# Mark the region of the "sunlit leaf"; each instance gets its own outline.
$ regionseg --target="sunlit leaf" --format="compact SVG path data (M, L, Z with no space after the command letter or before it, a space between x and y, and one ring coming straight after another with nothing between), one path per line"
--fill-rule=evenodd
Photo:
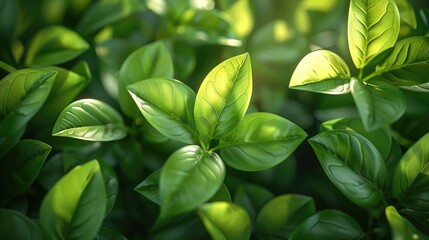
M195 126L193 120L193 114L196 95L194 91L182 82L173 79L165 78L150 78L130 85L126 87L143 115L152 126L164 135L174 140L191 144L196 142L196 137Z
M260 212L257 218L256 225L256 230L262 239L273 239L282 238L287 239L292 231L297 225L316 212L314 202L312 198L304 195L288 194L276 197L266 204Z
M0 44L3 48L12 46L15 39L18 28L19 8L18 1L14 0L4 0L0 2L0 22L3 24L0 24Z
M77 27L76 30L84 35L87 35L100 29L105 26L125 18L130 15L134 12L143 10L143 5L139 1L133 0L103 0L95 3L87 10L86 10Z
M63 63L73 59L80 55L89 48L89 44L76 33L72 30L63 26L49 26L38 31L34 36L28 50L25 63L30 66L40 66L55 65Z
M355 65L358 69L362 69L373 59L380 53L394 46L399 34L400 26L400 19L399 12L394 0L351 0L348 19L348 44L352 59Z
M173 153L168 159L164 165L161 171L159 186L161 201L161 215L164 217L169 217L195 209L213 196L217 192L221 185L225 176L225 168L223 163L219 156L213 152L208 152L195 145L191 145L182 148Z
M53 239L86 239L91 240L95 237L99 230L105 214L106 202L106 194L103 177L98 162L94 160L82 165L77 166L59 180L43 199L40 211L40 223L46 238Z
M244 115L249 105L252 91L252 78L251 65L249 55L247 53L228 59L215 67L205 78L198 91L194 110L194 114L196 127L205 144L207 144L213 139L218 139L226 136L237 125Z
M274 114L257 112L245 115L234 130L226 137L221 139L219 147L221 150L221 157L228 165L234 168L245 171L257 171L273 167L284 160L293 153L293 152L301 143L306 138L307 134L298 126L286 119Z
M395 0L395 2L399 10L401 23L401 30L400 35L404 35L407 34L409 29L416 29L417 27L417 21L415 12L413 6L409 0Z
M29 120L37 113L44 103L48 96L52 87L55 77L56 79L57 72L44 69L21 69L8 75L0 81L0 133L5 132L15 132L24 128Z
M161 204L160 196L159 191L159 184L161 172L161 169L158 169L150 174L150 175L137 186L136 186L134 190L153 202L159 205Z
M141 114L127 90L126 87L131 84L148 78L161 77L172 78L174 73L173 61L169 51L165 44L162 42L156 42L144 46L136 50L131 54L130 54L121 67L119 74L119 80L118 91L119 101L122 111L128 116L136 118L140 117Z
M386 80L393 84L401 86L417 85L429 82L429 71L427 70L429 67L429 37L418 36L420 37L410 37L397 42L392 51L385 61L376 66L376 73Z
M397 198L404 206L413 210L429 212L429 144L428 146L429 138L429 134L426 134L413 145L409 148L400 161L396 168L393 176L392 189L393 196Z
M416 229L410 222L401 216L393 206L388 206L385 210L386 217L389 223L392 235L392 240L415 239L420 239L424 240L429 238Z
M55 136L60 136L86 140L91 141L111 141L120 139L125 137L126 133L124 127L122 116L113 108L105 103L94 99L81 99L70 104L61 112L53 129L52 134Z
M379 153L372 143L357 133L347 130L333 130L320 133L309 140L310 143L323 169L331 181L346 197L359 206L366 208L373 208L382 203L384 196L383 192L387 186L387 180L388 172L384 161Z
M310 53L302 59L296 68L291 78L289 85L290 88L331 94L344 94L350 92L350 71L343 59L334 53L327 50L319 50Z
M50 146L42 142L35 140L21 140L2 161L2 166L0 169L0 180L3 184L3 186L0 190L0 198L10 197L14 197L24 193L28 190L36 178L43 164L51 149Z
M289 238L290 240L313 239L333 239L337 240L344 239L366 239L366 234L362 229L360 225L351 217L345 213L340 211L331 209L326 209L328 210L323 210L313 215L300 224L294 229Z
M231 19L235 27L236 31L240 36L245 37L253 30L254 20L253 21L252 11L250 3L250 0L238 0L229 7L226 11L226 12Z
M220 240L246 240L250 239L251 232L251 228L250 219L248 215L245 210L241 207L235 204L227 202L214 202L205 204L198 209L198 213L206 228L209 233L213 239Z
M369 131L375 130L388 125L396 121L404 114L406 107L406 100L404 95L398 87L382 81L376 81L364 82L358 79L352 78L351 85L352 95L362 121L366 129Z
M0 209L0 226L2 226L0 229L0 239L23 239L40 240L44 240L40 227L34 221L23 214L17 211L8 209Z

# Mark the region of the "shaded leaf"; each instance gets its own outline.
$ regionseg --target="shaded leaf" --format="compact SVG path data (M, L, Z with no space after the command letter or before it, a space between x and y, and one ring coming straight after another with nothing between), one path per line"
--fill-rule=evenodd
M403 34L403 32L402 28L408 27L412 29L416 29L417 28L417 24L416 15L413 6L409 0L395 0L395 2L399 10L401 23L401 33L399 34Z
M245 210L241 207L235 204L227 202L214 202L205 204L198 209L198 213L207 230L213 239L220 240L246 240L250 239L251 232L251 228L250 219L248 215Z
M94 240L127 240L127 238L125 237L120 233L108 228L102 227L97 235L98 236L95 236Z
M15 131L10 131L6 129L2 128L0 128L0 159L2 159L4 155L6 155L19 141L23 135L26 129L24 126L22 129Z
M0 24L0 44L3 48L12 46L15 39L18 28L19 6L18 1L14 0L3 0L0 4L0 22L3 24Z
M103 176L105 189L106 191L106 209L105 218L108 215L115 205L119 190L119 185L118 178L115 171L112 166L107 163L103 161L98 162L101 168L101 171Z
M399 12L394 0L351 0L350 4L348 20L348 43L351 56L355 66L359 69L363 68L380 53L394 46L399 34L400 26L400 19Z
M374 208L382 203L384 196L383 192L387 184L387 180L388 172L384 161L379 153L372 143L360 135L354 132L346 130L331 130L319 134L311 138L309 142L313 149L323 169L333 184L350 200L361 207L368 208Z
M94 99L81 99L70 104L61 112L53 129L52 134L54 136L60 136L86 140L89 141L111 141L121 139L125 137L126 133L125 131L122 117L116 110L105 103Z
M229 191L226 185L224 184L222 184L218 191L216 193L210 200L210 202L217 202L221 201L228 202L232 202L232 199Z
M381 81L377 81L363 82L358 79L352 78L351 84L352 95L362 121L366 130L371 131L387 126L399 119L404 114L406 107L406 100L404 95L400 89L388 83Z
M234 168L245 171L257 171L273 167L287 158L301 143L305 139L307 135L302 129L293 123L286 119L274 114L257 112L245 115L234 130L226 137L221 139L219 146L221 149L221 157L228 165Z
M149 176L133 189L151 201L158 205L162 204L161 203L159 189L159 184L161 173L161 169L158 169L150 174Z
M141 112L150 124L162 134L174 140L184 142L189 144L196 143L196 134L193 119L193 114L196 95L194 91L186 85L179 81L167 78L151 78L129 85L127 88Z
M96 236L101 226L106 211L106 194L103 177L98 162L94 160L82 165L77 166L59 180L43 199L40 212L40 223L46 238L55 239L86 239L91 240Z
M25 63L30 66L40 66L55 65L63 63L73 59L80 55L89 48L89 44L76 33L72 30L63 26L49 26L38 31L33 37L27 52Z
M34 221L23 214L17 211L8 209L0 209L0 226L2 226L0 229L0 239L19 239L40 240L44 240L43 236L39 226Z
M317 50L306 55L300 62L296 68L291 78L289 85L289 88L331 94L345 94L350 92L350 71L343 59L334 53L327 50Z
M390 206L386 207L385 212L388 222L390 226L392 236L392 240L415 239L420 239L425 240L429 239L429 237L426 236L419 231L407 220L401 216L393 206Z

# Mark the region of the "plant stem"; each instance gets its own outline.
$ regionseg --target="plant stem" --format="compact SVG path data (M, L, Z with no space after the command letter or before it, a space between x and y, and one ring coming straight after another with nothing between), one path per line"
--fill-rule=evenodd
M10 73L11 73L17 70L17 69L10 65L2 61L0 61L0 68Z

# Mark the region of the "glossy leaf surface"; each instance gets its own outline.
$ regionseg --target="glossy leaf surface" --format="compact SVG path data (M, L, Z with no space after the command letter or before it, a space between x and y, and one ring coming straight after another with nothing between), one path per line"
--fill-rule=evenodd
M55 78L57 73L53 71L44 69L21 69L8 75L0 81L0 132L15 132L24 128L29 120L36 114L44 103L48 96L52 87Z
M401 86L417 85L429 82L429 71L427 70L429 67L429 37L418 36L420 37L410 37L397 42L393 48L391 54L387 57L385 61L376 66L376 72L385 80L393 84Z
M44 28L35 34L29 47L25 64L31 66L40 66L55 65L63 63L73 59L81 54L89 48L89 44L76 33L72 30L63 26L52 26Z
M386 186L388 172L384 161L375 147L366 139L360 135L354 132L346 130L330 130L332 131L323 132L311 138L309 141L324 171L332 182L346 197L359 206L366 208L371 208L376 207L382 202L384 197L383 192Z
M393 206L389 206L385 209L385 213L389 224L392 236L392 240L415 239L420 239L425 240L429 239L429 237L426 236L419 231L407 220L401 216Z
M345 94L350 92L350 71L347 65L341 57L330 51L326 50L317 50L306 55L300 62L294 71L289 84L289 88L331 94Z
M47 194L43 200L40 212L40 223L46 238L53 239L93 239L99 231L105 214L106 202L106 194L103 177L98 162L94 160L82 165L77 166L59 180Z
M128 116L136 118L142 116L128 92L126 88L129 85L145 79L157 77L163 77L172 78L174 73L173 61L169 51L163 42L156 42L144 46L136 50L131 54L127 58L122 65L119 74L119 80L118 91L119 101L122 111Z
M174 140L184 142L189 144L196 143L196 134L193 119L193 113L196 95L194 91L186 85L179 81L173 79L163 78L151 78L129 85L127 88L140 111L150 124L162 134Z
M244 116L235 129L226 137L221 139L219 147L221 148L221 157L228 165L234 168L245 171L254 171L266 169L275 166L287 158L299 145L306 138L307 134L298 126L286 119L274 114L266 113L251 113Z
M26 216L20 212L14 210L6 209L0 209L0 226L2 226L0 229L0 239L19 239L40 240L44 240L43 236L39 226L31 219Z
M122 117L116 110L105 103L98 100L90 99L82 99L77 101L76 101L66 107L59 116L51 133L55 136L60 136L86 140L91 141L111 141L120 139L125 137L126 133L124 127Z
M350 4L348 20L348 43L351 56L356 68L361 69L365 66L380 53L394 46L399 34L400 26L400 19L399 12L394 0L351 0Z
M0 198L10 197L14 197L24 193L28 190L36 178L43 164L51 149L50 146L42 142L35 140L21 140L2 161L2 166L0 169L0 180L4 185L0 190Z
M290 194L286 194L274 198L263 207L258 216L256 222L256 230L262 239L273 239L282 238L287 239L296 226L307 218L316 213L315 204L312 198L302 195Z
M172 154L164 165L161 171L159 186L161 201L161 215L165 217L173 216L182 213L195 209L203 203L211 198L217 192L221 185L225 176L225 168L223 163L219 156L215 153L211 153L204 150L200 147L195 145L192 145L181 148Z
M400 161L396 168L393 176L392 189L393 196L397 198L403 205L413 210L429 212L429 196L428 192L429 188L429 134L425 134L422 138L409 148Z
M198 91L195 104L194 113L196 128L206 144L213 139L219 139L226 136L239 122L245 114L249 104L252 92L252 78L251 65L249 55L246 53L226 60L211 70L202 83Z
M160 205L161 203L159 189L159 184L161 173L161 169L158 169L150 174L146 179L142 181L139 185L135 187L135 191L136 191L156 204Z
M396 121L404 114L406 107L406 100L404 95L400 89L388 83L381 81L377 81L363 82L352 77L352 95L362 121L366 129L369 131L375 130L388 125Z
M356 239L365 239L365 234L359 224L353 218L346 214L342 212L337 210L327 209L328 210L323 210L313 215L303 222L296 227L293 231L289 238L290 240L311 239L328 239L333 240Z

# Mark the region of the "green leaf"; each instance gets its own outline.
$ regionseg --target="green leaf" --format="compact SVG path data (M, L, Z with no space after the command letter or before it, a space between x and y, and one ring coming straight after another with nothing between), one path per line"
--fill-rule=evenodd
M300 62L296 68L291 78L289 85L289 88L331 94L345 94L350 92L350 71L343 59L334 53L327 50L317 50L306 55Z
M84 35L87 35L96 31L107 25L111 24L125 18L130 15L134 12L143 10L143 5L139 1L133 0L103 0L95 3L87 10L79 22L78 26L76 27L77 31Z
M348 42L350 54L355 65L358 69L362 69L373 59L382 52L394 46L399 34L400 26L400 19L399 12L394 0L352 0L350 4L348 20Z
M330 130L332 131L323 132L311 138L309 142L313 149L323 169L332 182L346 197L359 206L366 208L376 208L384 199L383 192L387 184L387 180L388 172L384 161L379 153L372 143L360 135L354 132L346 130Z
M251 228L250 219L246 211L241 207L235 204L227 202L214 202L205 204L198 209L198 213L207 230L212 238L216 240L246 240L250 239L251 232Z
M209 201L212 202L220 202L218 201L232 202L231 196L229 191L226 185L224 184L223 183L216 193Z
M429 212L429 144L428 146L429 138L429 134L426 134L407 150L397 166L393 175L392 190L393 196L397 198L400 203L406 207L418 211L424 211Z
M258 171L273 167L283 161L296 149L308 135L298 126L286 119L274 114L257 112L245 115L234 130L226 137L221 139L219 147L221 150L221 157L228 165L234 168L245 171Z
M128 240L123 235L111 229L110 229L103 227L102 227L97 235L98 236L95 236L94 240Z
M257 214L265 205L269 201L275 197L271 192L264 188L260 186L250 183L246 183L239 186L236 191L233 198L234 200L233 202L243 207L249 215L253 225L256 218Z
M426 70L429 68L429 37L418 36L420 37L410 37L397 42L389 56L385 60L385 61L376 66L376 73L382 77L385 80L395 85L402 86L406 86L423 84L429 82L429 71Z
M137 186L133 189L151 201L158 205L162 204L161 203L159 189L159 184L161 173L161 169L158 169L150 174L150 175Z
M0 239L23 239L40 240L44 239L41 231L39 227L34 221L23 214L17 211L8 209L0 209L0 226L2 226L0 229Z
M21 140L2 161L2 166L0 169L0 182L4 185L0 190L0 198L19 196L28 190L36 178L43 164L51 149L50 146L42 142L35 140Z
M6 129L2 128L0 128L0 159L2 159L4 155L5 155L16 145L23 135L26 129L24 126L22 129L15 131L10 131Z
M256 230L261 239L287 239L295 227L300 223L312 215L316 213L315 204L311 197L294 194L284 194L273 199L264 206L258 215L256 222Z
M165 217L169 217L190 211L196 208L206 201L213 197L220 187L225 177L225 170L223 162L217 154L213 152L208 152L195 145L191 145L182 148L173 153L168 159L164 165L161 171L159 186L161 201L161 216Z
M113 208L116 202L117 196L118 196L119 186L118 178L115 171L112 166L107 163L104 161L100 161L98 162L101 168L101 171L103 176L105 189L106 191L106 211L105 216L107 216Z
M337 210L330 209L326 209L319 212L313 215L297 226L292 232L289 238L290 240L311 239L328 239L333 240L356 239L366 239L365 234L359 224L351 217L345 213Z
M416 15L413 6L409 0L395 0L395 2L399 10L401 23L401 34L403 33L402 30L406 25L412 29L416 29L417 28L417 24Z
M415 239L420 239L425 240L429 239L429 237L426 236L419 231L407 220L401 216L393 206L390 206L386 207L385 212L388 222L390 226L392 236L392 240Z
M0 4L0 22L3 24L0 24L0 44L3 48L2 51L5 50L5 47L11 47L15 39L17 33L19 21L19 8L18 1L14 0L3 0Z
M57 73L53 71L44 69L21 69L8 75L0 81L0 133L13 132L19 131L25 127L27 123L39 110L49 95L50 91Z
M76 33L72 30L63 26L49 26L38 31L34 36L28 48L28 52L26 56L25 64L29 66L40 66L55 65L63 63L73 59L80 55L89 48L89 44Z
M92 240L97 234L101 226L106 211L106 194L103 177L98 162L94 160L82 165L77 166L59 180L47 194L43 200L40 211L40 223L46 238L53 239L84 239Z
M245 37L249 35L253 29L254 23L253 17L252 14L252 7L250 1L251 0L238 0L229 7L226 11L226 12L231 19L235 28L236 31L240 36Z
M174 73L174 68L172 58L168 49L163 42L156 42L144 46L136 50L128 56L121 67L119 74L119 87L118 91L119 101L122 110L127 116L137 118L142 116L128 92L126 88L129 85L148 78L161 77L172 78Z
M252 92L252 80L251 65L249 55L246 53L226 60L211 70L202 83L197 93L194 114L196 127L204 144L208 144L213 139L219 139L228 135L231 130L233 130L243 117L249 105Z
M320 127L321 131L326 131L335 129L339 129L350 130L358 133L370 141L377 149L381 153L382 158L386 160L390 153L391 146L392 140L392 135L389 127L385 126L379 129L372 131L367 131L364 126L362 122L359 118L339 118L337 119L333 119L322 123Z
M81 99L70 104L60 114L54 127L52 133L53 136L60 136L92 141L112 141L124 138L126 134L124 127L122 116L113 108L105 103L94 99Z
M406 100L404 95L398 87L382 81L377 81L363 82L358 79L352 78L351 84L352 95L362 121L367 131L372 131L388 125L396 121L404 114L406 107Z
M173 79L165 78L151 78L129 85L127 88L141 112L150 124L162 134L174 140L191 144L196 142L196 134L193 119L193 114L196 95L194 91L182 82Z

